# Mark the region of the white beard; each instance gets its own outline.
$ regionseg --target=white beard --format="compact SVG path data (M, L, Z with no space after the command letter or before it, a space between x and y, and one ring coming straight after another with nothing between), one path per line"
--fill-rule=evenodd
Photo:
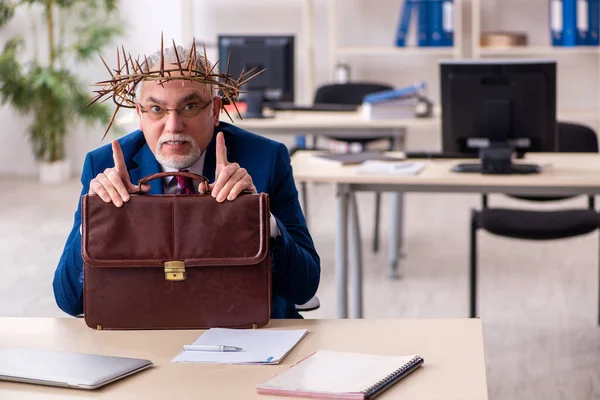
M189 135L177 134L171 134L169 135L163 135L156 144L155 155L158 162L163 165L172 168L181 169L186 168L195 163L201 157L201 150L195 140ZM167 156L162 153L162 146L164 142L174 141L187 142L191 147L189 153L182 155L171 155Z

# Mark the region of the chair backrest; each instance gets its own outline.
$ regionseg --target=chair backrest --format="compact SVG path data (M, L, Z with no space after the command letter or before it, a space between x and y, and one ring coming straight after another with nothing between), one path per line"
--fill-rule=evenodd
M576 123L558 122L558 152L582 152L595 153L599 152L597 136L594 130L585 125ZM511 197L523 200L534 201L554 201L568 199L577 196L530 196L508 195ZM595 204L594 196L588 196L588 204L589 208L594 208ZM488 202L485 197L483 200L484 205Z
M318 88L315 94L314 103L327 103L340 104L361 105L365 96L374 93L394 89L394 87L386 84L365 82L352 82L343 84L330 84L324 85ZM375 130L363 129L364 137L353 136L350 140L347 136L346 130L335 131L331 130L324 136L346 142L356 142L364 144L374 141L384 139L389 140L389 150L393 150L393 129L388 132L379 129ZM315 147L318 136L315 136Z
M353 83L337 84L330 84L319 87L315 95L314 103L323 103L346 104L358 105L362 104L363 99L366 95L382 91L393 89L393 86L378 83L358 82L351 82Z
M558 152L590 152L595 153L599 152L597 136L594 130L585 125L573 123L559 122L558 125Z

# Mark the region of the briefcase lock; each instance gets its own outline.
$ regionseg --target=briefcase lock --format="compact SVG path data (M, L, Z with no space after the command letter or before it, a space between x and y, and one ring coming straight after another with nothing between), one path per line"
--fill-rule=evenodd
M185 263L181 261L169 261L164 263L164 267L165 275L165 279L169 281L182 281L186 279Z

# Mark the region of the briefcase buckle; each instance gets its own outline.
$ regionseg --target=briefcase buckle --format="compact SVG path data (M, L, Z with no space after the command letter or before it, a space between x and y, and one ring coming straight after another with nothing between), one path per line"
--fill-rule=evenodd
M181 261L169 261L164 263L165 279L168 281L182 281L186 279L185 263Z

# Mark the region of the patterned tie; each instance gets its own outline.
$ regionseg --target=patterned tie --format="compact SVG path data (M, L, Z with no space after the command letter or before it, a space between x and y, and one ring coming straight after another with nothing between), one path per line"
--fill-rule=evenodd
M175 177L180 188L180 193L178 194L194 194L195 192L193 181L193 179L188 177L179 176L175 176ZM189 170L185 169L184 170L180 170L180 172L189 172Z

